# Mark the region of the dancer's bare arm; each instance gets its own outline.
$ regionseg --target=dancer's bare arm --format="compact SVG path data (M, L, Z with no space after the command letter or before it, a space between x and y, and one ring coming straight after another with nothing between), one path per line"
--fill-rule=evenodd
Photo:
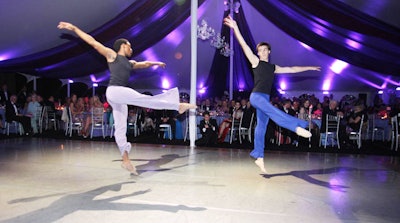
M251 49L245 41L241 33L235 20L233 20L231 16L227 16L224 20L224 24L233 29L236 37L244 52L244 53L249 61L252 65L253 69L254 68L258 65L259 61L259 58L255 55Z
M276 65L275 69L275 73L297 73L306 71L311 70L320 71L320 67L318 66L297 66L285 67L281 67L277 65Z
M93 37L86 33L76 26L70 23L66 22L60 22L57 27L59 29L63 29L72 31L84 41L94 48L97 51L106 58L108 62L112 62L115 60L116 56L116 52L114 51L110 48L106 47L102 44L93 38Z
M134 69L138 69L147 68L153 66L159 66L163 68L165 68L166 64L164 62L152 61L139 61L139 62L134 60L130 60L130 61L132 64Z

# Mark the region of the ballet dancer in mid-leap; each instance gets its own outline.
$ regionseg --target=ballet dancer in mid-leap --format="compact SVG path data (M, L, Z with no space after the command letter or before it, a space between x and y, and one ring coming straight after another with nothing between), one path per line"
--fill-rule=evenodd
M119 39L115 41L112 49L105 46L83 31L73 24L65 22L59 22L58 28L72 31L84 41L94 48L95 50L106 58L111 75L106 92L107 101L112 106L115 128L115 139L123 160L121 166L132 174L138 175L136 169L132 164L129 158L129 154L131 149L131 145L127 140L126 135L127 127L128 105L132 105L155 109L164 109L177 110L180 114L189 109L195 109L196 105L185 103L180 103L179 92L177 87L158 95L152 96L141 94L131 88L127 87L130 73L133 69L144 68L155 66L165 67L167 65L163 62L145 61L136 61L127 59L132 55L133 50L129 41L125 39Z
M258 57L255 55L245 41L241 33L235 20L234 20L229 16L224 19L224 24L234 30L234 33L246 56L252 66L254 77L254 87L250 96L250 102L252 106L256 108L257 122L254 138L254 148L250 154L255 160L256 165L260 168L262 172L266 172L264 165L264 159L265 135L268 122L270 118L278 125L294 132L298 135L307 138L311 137L311 133L305 129L308 124L308 122L289 115L275 107L270 102L270 93L275 76L276 73L296 73L311 70L320 71L320 67L316 66L302 66L282 67L268 62L271 51L271 47L268 43L262 42L257 45L256 49Z

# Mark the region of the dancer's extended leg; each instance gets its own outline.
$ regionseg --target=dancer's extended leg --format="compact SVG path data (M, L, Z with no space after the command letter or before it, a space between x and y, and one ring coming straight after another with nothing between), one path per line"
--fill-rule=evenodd
M307 138L311 137L311 133L305 129L308 125L308 122L287 114L281 110L272 105L269 101L269 95L260 93L251 93L251 97L252 105L260 110L264 113L278 125L284 128L294 132L300 136Z

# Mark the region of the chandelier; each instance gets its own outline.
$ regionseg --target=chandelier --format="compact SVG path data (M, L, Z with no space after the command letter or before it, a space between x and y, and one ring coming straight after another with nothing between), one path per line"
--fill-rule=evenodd
M201 22L201 25L197 25L197 37L201 39L202 40L207 40L211 37L215 35L215 31L212 27L208 26L207 22L203 19Z
M235 13L239 13L239 9L241 5L239 0L224 0L224 3L225 9L223 10L227 11L231 9L232 7L232 9Z
M207 22L203 19L200 25L197 25L197 37L202 40L209 40L211 37L210 44L210 45L220 51L220 54L226 57L228 57L233 54L233 51L230 47L229 42L228 44L225 40L225 36L221 36L221 34L219 33L215 34L215 30L212 27L208 26ZM225 11L231 10L231 12L239 13L240 4L240 0L224 0Z

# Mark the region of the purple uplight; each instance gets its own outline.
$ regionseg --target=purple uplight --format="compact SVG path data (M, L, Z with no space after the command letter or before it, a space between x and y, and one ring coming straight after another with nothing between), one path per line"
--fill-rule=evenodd
M340 60L335 60L330 67L331 70L336 73L339 74L348 66L348 63L345 62Z
M70 79L69 78L68 83L74 83L74 81Z
M0 54L0 61L4 61L9 59L13 57L13 54L11 53L2 53L4 54Z
M202 88L199 90L199 94L204 94L206 92L206 88Z
M278 89L278 92L282 95L284 95L286 92L284 90L280 89Z
M239 90L242 89L242 92L245 87L245 84L243 80L239 80L239 87L238 85Z
M287 85L286 81L282 80L281 80L279 84L280 88L280 89L285 90L287 89Z
M331 88L331 79L327 79L325 80L324 80L322 88L323 91L329 91Z
M91 81L95 83L96 82L98 82L95 76L93 75L95 74L91 74L90 77Z
M169 89L171 84L170 83L168 79L167 78L163 78L162 83L162 88L167 89Z

